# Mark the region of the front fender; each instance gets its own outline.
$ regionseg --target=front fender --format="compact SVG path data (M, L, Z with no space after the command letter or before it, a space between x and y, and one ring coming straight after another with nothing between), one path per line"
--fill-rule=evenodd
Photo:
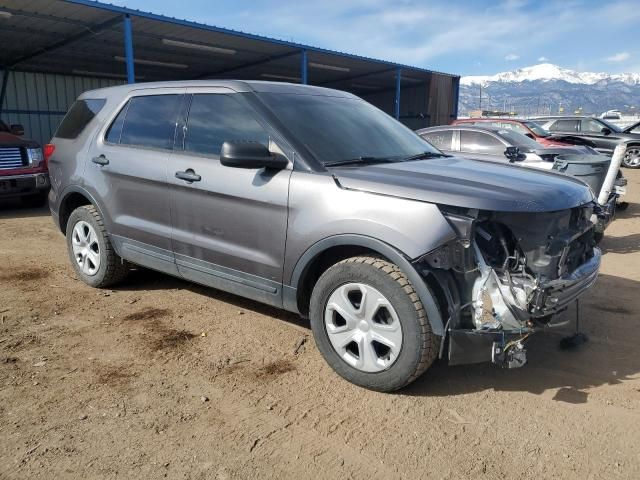
M330 248L338 246L357 246L366 248L379 253L398 266L411 282L425 308L433 333L439 336L444 336L444 326L441 314L432 293L421 276L415 269L408 258L395 248L380 240L368 236L353 234L341 234L322 239L307 249L296 264L289 283L290 287L284 289L284 304L287 309L297 310L295 293L299 287L306 267L311 264L318 255Z

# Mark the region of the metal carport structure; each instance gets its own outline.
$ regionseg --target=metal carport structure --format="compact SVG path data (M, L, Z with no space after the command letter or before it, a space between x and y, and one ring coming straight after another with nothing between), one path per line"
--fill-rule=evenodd
M351 91L414 128L447 123L457 115L459 77L416 67L275 39L89 0L0 0L0 65L3 71L0 95L0 116L8 123L23 123L29 135L41 141L48 140L70 103L84 90L125 82L217 78L257 79L306 83Z

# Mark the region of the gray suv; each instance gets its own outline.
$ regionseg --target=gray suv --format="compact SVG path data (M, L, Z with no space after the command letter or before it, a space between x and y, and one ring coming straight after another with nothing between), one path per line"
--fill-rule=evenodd
M353 383L383 392L398 389L412 382L440 356L447 355L451 364L492 361L502 366L517 367L526 361L524 340L531 334L554 324L554 317L596 282L601 253L594 245L591 218L595 205L592 191L584 184L565 175L446 156L379 109L348 93L310 86L248 81L194 81L128 85L86 92L74 104L51 143L55 146L49 164L52 186L49 201L54 219L66 237L71 262L80 280L99 288L122 281L132 263L309 316L318 349L336 372Z

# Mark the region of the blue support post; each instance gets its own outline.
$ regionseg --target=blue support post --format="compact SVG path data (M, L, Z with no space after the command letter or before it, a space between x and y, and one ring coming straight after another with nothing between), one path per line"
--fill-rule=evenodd
M307 65L308 67L307 56L307 50L303 49L301 53L301 83L306 85L308 82Z
M134 54L133 51L133 45L132 30L131 19L128 13L124 17L124 33L125 55L126 64L127 80L128 83L131 84L135 83Z
M2 80L2 86L0 92L0 114L1 114L6 94L7 86L8 82L8 78L10 70L7 68L5 68L3 73Z
M453 108L451 116L452 119L457 119L458 115L459 101L459 91L460 77L453 78L453 90L452 94Z
M394 111L396 120L400 118L400 102L401 84L401 80L402 68L398 67L396 71L396 80L395 103L395 111Z

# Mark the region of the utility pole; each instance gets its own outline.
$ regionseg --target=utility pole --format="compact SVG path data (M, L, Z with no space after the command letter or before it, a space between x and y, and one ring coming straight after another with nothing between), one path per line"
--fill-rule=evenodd
M479 109L481 113L482 111L482 84L480 84L479 87L479 94L480 92L479 99Z

